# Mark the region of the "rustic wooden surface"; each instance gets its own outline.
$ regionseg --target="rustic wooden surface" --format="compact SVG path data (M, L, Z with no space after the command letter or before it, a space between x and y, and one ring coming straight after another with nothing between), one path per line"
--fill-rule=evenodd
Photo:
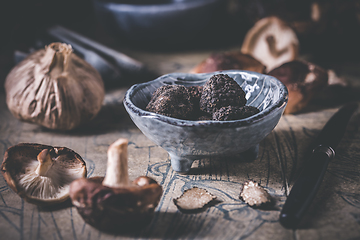
M20 122L13 117L7 108L4 93L0 94L0 152L2 156L7 148L21 142L40 143L71 148L82 156L86 162L89 177L105 175L106 166L106 152L109 145L120 137L129 138L129 173L131 180L140 175L145 175L155 178L163 187L164 191L159 205L152 221L148 227L137 233L122 235L113 235L101 232L85 223L75 208L67 204L54 208L46 209L25 202L9 188L1 175L0 180L0 239L22 239L26 240L39 239L69 240L74 239L232 239L292 239L296 240L345 239L360 239L360 136L359 127L360 113L359 109L351 120L344 138L337 151L337 155L330 164L320 189L303 222L298 230L287 230L280 225L278 219L280 210L304 160L304 154L309 144L330 117L343 104L320 99L300 114L283 116L277 126L260 144L259 157L253 161L223 159L219 161L210 158L194 162L191 172L186 175L180 175L172 170L167 152L148 140L132 122L121 103L127 88L108 90L102 111L93 121L77 130L65 133L50 131L33 124ZM148 65L150 69L162 74L173 72L187 72L212 52L211 51L198 51L163 53L128 51L126 53ZM218 197L218 202L200 213L188 214L180 212L173 203L173 199L192 186L197 186L206 189ZM267 189L276 201L275 207L267 210L253 209L239 199L240 185L249 178L255 180ZM360 63L336 65L339 74L351 81L353 85L350 95L355 96L354 89L359 89L360 75Z

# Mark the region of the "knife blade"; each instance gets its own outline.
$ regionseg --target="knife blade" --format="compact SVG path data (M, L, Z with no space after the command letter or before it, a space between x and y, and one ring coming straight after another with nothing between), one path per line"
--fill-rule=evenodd
M335 156L335 150L345 133L348 122L358 106L357 103L349 103L338 110L325 125L313 143L312 151L309 158L299 176L296 180L284 205L280 214L279 221L285 228L294 229L298 226L304 214L314 198L323 178L330 160Z

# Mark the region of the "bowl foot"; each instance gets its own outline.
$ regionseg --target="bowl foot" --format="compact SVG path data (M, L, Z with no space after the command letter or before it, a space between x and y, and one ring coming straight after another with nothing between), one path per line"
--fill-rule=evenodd
M183 156L180 157L172 154L170 154L171 161L171 165L174 171L179 172L177 173L183 174L188 173L191 168L192 162L193 164L194 159L190 158L187 158Z
M173 170L181 174L185 174L189 172L193 163L195 159L200 159L207 156L179 156L170 153L171 163ZM256 159L258 157L259 149L259 144L258 144L254 146L245 151L234 156L237 159L248 161L252 161Z

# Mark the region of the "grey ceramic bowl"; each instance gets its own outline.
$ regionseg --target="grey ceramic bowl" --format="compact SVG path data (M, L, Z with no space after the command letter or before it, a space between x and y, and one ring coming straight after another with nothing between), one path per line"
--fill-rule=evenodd
M173 45L185 42L192 41L199 36L203 29L207 27L213 19L217 19L220 12L225 10L225 1L221 0L147 0L143 1L127 0L93 0L94 11L99 22L109 33L120 37L134 44L135 43L143 45ZM136 4L136 2L142 2L142 4Z
M166 150L170 154L172 168L178 172L185 173L189 171L194 160L209 157L222 157L226 156L256 158L258 149L259 142L265 138L274 128L277 124L286 106L288 99L288 93L287 89L280 81L273 77L266 75L248 71L231 70L227 71L199 74L173 73L162 76L152 81L135 85L128 90L124 99L124 105L131 118L138 128L151 140ZM235 80L243 89L246 92L247 104L259 108L260 113L244 119L229 121L194 121L177 119L146 111L145 108L151 98L153 92L159 87L163 85L182 85L186 86L203 85L213 74L222 73L227 74Z

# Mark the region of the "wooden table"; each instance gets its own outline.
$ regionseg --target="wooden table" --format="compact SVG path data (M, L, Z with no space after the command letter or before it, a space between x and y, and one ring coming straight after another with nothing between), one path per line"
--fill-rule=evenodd
M4 93L0 94L0 152L2 156L7 148L21 142L40 143L71 148L82 156L86 163L89 177L105 175L106 166L106 152L110 144L121 137L129 139L129 174L131 179L144 174L154 178L162 185L164 191L154 217L149 226L137 233L116 236L101 232L85 223L75 208L65 204L59 207L50 209L42 208L24 201L10 189L1 175L0 180L0 239L8 240L15 239L52 239L56 240L85 239L234 239L291 239L295 240L346 239L360 239L360 136L359 127L360 113L359 109L351 120L346 133L337 151L337 155L330 164L320 189L303 222L298 230L288 230L282 227L278 220L280 210L304 160L304 152L322 127L341 105L321 100L314 102L304 112L294 115L284 115L277 126L260 144L259 157L253 161L224 159L217 161L211 158L195 161L189 174L181 175L172 170L167 152L146 138L132 122L121 103L127 88L120 88L113 90L108 90L102 110L93 121L77 130L65 133L50 131L33 124L21 122L13 117L7 108ZM150 69L162 74L173 72L187 72L214 50L205 50L182 52L150 52L122 49L128 55L145 63ZM173 203L173 199L181 195L183 191L194 186L204 188L216 196L219 201L202 212L194 214L181 213ZM265 187L275 200L275 207L269 210L253 209L239 199L240 187L247 179L253 179ZM352 91L360 91L360 63L345 63L333 65L339 73L353 84ZM360 100L359 95L352 93L356 101Z

